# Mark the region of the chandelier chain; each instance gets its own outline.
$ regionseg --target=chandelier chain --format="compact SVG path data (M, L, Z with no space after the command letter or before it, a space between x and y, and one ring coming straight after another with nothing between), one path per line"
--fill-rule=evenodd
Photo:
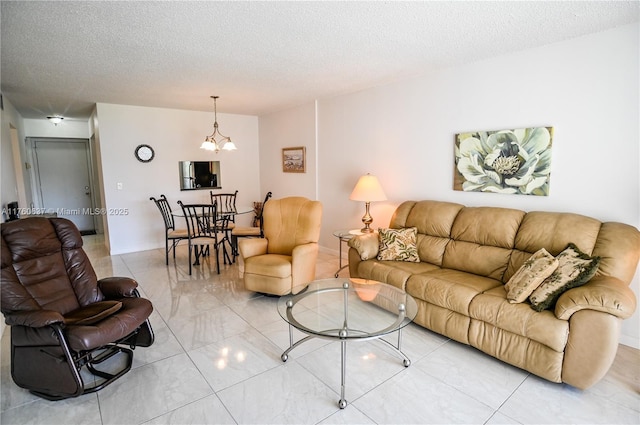
M201 148L207 150L213 151L217 153L221 150L235 150L237 149L235 145L230 138L221 134L218 127L217 116L217 100L220 96L210 96L214 101L214 129L212 134L206 137L204 142L202 143ZM216 139L216 135L218 136L218 140Z

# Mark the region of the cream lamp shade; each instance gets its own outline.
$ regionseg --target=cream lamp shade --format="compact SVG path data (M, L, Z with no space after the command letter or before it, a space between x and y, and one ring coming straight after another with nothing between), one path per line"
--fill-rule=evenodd
M362 219L365 227L360 230L364 233L370 233L374 231L369 226L373 221L373 220L369 212L370 202L379 201L383 201L387 199L386 195L376 176L369 174L367 174L360 177L349 198L351 200L365 202L366 212Z

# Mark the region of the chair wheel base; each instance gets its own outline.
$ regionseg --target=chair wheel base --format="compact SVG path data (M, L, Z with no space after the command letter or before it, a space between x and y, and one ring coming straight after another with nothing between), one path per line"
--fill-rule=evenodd
M96 385L89 387L85 387L81 377L79 377L77 393L56 393L54 392L48 393L44 391L31 389L28 391L37 396L52 401L58 401L98 391L104 388L128 372L131 368L133 361L133 350L116 345L106 346L106 350L98 356L85 364L88 371L93 375L104 380L104 381ZM126 356L124 366L118 370L112 373L107 372L96 369L95 365L119 354L123 354Z

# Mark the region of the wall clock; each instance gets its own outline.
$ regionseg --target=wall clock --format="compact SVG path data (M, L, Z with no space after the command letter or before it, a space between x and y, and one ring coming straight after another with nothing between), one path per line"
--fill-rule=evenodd
M144 163L150 162L154 157L155 153L152 147L146 144L140 144L135 149L135 158Z

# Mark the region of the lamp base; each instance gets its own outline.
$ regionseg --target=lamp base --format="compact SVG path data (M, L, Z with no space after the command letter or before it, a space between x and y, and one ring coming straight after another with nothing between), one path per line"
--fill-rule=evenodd
M366 202L365 205L365 214L362 218L362 221L365 226L365 227L361 229L362 234L363 233L372 233L373 229L370 228L370 224L373 222L373 218L371 216L369 211L370 207L370 202Z

